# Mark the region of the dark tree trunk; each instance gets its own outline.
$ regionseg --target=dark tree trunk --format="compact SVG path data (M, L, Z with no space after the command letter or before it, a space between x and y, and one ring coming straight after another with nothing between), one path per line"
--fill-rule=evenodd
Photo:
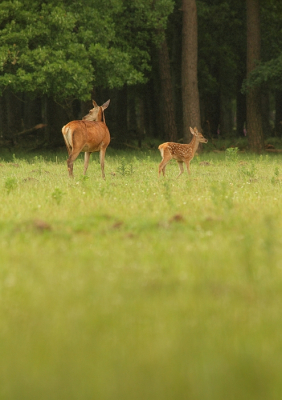
M145 88L145 123L146 135L150 137L157 137L158 135L158 100L155 99L159 97L155 95L154 85L151 79L147 84Z
M117 92L117 113L116 117L118 128L120 138L127 134L128 130L127 123L127 87L125 84L122 89Z
M217 95L210 95L204 99L202 103L203 123L203 130L206 136L211 137L218 137L219 132L220 120L220 107L219 96Z
M141 93L137 96L136 101L136 114L137 130L138 144L140 148L142 139L146 136L145 111L144 98Z
M48 124L48 99L46 95L45 94L42 98L41 106L42 108L42 112L41 110L43 122L45 124L44 133L44 140L47 144L49 141L49 139L51 135L50 130L50 124Z
M197 74L198 42L197 44L197 15L196 0L182 0L183 21L182 36L182 90L183 112L183 122L184 140L186 143L190 141L191 136L189 127L197 127L200 132L201 130L200 113L199 96Z
M247 133L250 150L254 152L260 153L264 147L262 123L261 102L261 91L259 86L248 89L246 101L247 103ZM260 7L259 0L246 0L247 10L247 76L255 67L260 58Z
M261 93L262 115L262 125L265 138L267 136L271 136L270 116L270 93L268 89L265 85L263 85Z
M245 128L246 120L246 95L242 93L241 94L242 80L239 80L238 83L237 95L236 104L236 125L237 135L240 136L245 136L246 132Z
M276 90L275 95L275 131L278 136L282 136L282 90Z
M41 99L32 97L28 94L24 94L24 116L23 114L24 126L25 128L29 129L40 123L42 123L41 108Z
M172 79L171 77L169 55L167 43L166 38L161 45L158 52L159 56L159 66L161 85L161 104L162 102L161 113L164 127L164 131L166 139L175 143L177 139L177 128L175 120L175 115L173 97Z
M43 123L47 125L44 129L44 140L46 145L57 146L64 145L64 142L61 130L64 125L69 122L69 118L62 106L58 104L51 98L44 96L42 100L42 113Z
M136 120L136 116L135 97L135 93L133 88L129 86L128 91L128 101L127 116L127 120L128 128L129 132L135 132L136 130L137 123Z
M229 135L232 133L233 127L233 120L232 103L232 99L227 95L221 91L220 96L220 134L223 136Z
M7 128L8 126L7 134L10 139L11 139L13 144L16 144L17 140L16 138L16 134L22 130L23 126L22 113L22 109L23 103L21 99L21 94L15 94L7 90L6 94L7 120Z
M0 97L0 137L5 139L9 136L8 133L8 128L7 113L6 100L4 95Z

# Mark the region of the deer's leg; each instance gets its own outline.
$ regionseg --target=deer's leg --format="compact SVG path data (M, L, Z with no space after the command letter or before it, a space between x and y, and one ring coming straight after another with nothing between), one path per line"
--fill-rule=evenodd
M178 178L184 171L183 165L183 161L177 161L180 171L177 177L175 178Z
M85 152L84 161L84 175L85 175L88 168L90 156L92 154L89 152Z
M76 159L78 156L80 152L81 151L77 151L72 153L71 153L68 159L67 160L67 164L70 178L71 177L73 177L73 163Z
M69 157L71 153L71 148L65 137L64 133L63 136L66 146L68 153Z
M162 171L163 175L164 177L165 175L165 168L168 163L172 158L172 157L168 150L167 152L166 149L163 154L163 158L160 164L159 165L159 177Z
M190 167L189 169L190 165L190 161L192 160L187 160L189 161L185 161L186 166L188 174L190 175Z
M169 159L163 159L161 163L159 165L159 177L161 173L161 171L164 177L165 175L165 170L166 166L170 160L171 158Z
M100 162L102 174L102 178L105 179L104 166L104 162L105 158L106 148L101 148L100 151Z

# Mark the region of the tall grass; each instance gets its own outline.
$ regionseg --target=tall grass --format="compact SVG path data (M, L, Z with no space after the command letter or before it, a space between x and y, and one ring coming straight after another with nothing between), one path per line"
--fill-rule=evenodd
M279 156L253 156L229 152L220 154L204 153L191 162L191 176L183 175L177 180L178 168L172 161L167 168L167 177L158 179L157 168L161 159L157 151L126 152L109 149L106 158L106 181L102 180L97 154L93 158L86 177L82 177L83 161L81 156L74 164L74 180L68 178L65 153L33 155L0 153L0 296L0 399L126 399L195 399L199 400L254 399L280 399L282 393L281 368L282 243L281 186L282 168Z

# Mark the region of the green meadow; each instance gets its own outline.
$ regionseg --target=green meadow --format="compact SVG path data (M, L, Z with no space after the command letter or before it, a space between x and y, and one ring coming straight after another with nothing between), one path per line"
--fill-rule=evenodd
M33 154L0 152L0 400L45 400L180 400L269 400L282 398L282 174L281 155L273 154L254 155L239 153L232 149L222 153L203 152L191 162L191 175L183 174L177 181L178 165L172 160L166 169L167 177L158 178L158 165L161 160L158 150L130 151L108 149L105 162L106 180L102 180L97 154L93 154L86 178L83 174L83 155L74 163L74 179L69 179L66 164L67 152Z

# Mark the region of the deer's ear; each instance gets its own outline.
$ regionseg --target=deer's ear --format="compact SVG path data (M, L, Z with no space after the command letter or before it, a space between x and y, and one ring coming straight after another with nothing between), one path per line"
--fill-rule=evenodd
M104 111L109 105L110 101L110 100L110 99L101 106Z
M92 99L92 103L94 107L98 107L97 103L93 100Z
M194 127L194 131L197 136L199 132L198 131L196 127Z
M193 127L190 127L190 131L192 135L195 135L195 133L193 129L191 128Z

